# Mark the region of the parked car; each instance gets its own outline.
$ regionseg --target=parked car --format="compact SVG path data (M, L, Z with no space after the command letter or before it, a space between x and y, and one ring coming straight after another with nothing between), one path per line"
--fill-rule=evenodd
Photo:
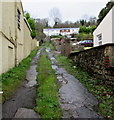
M79 41L78 44L83 45L86 47L92 47L93 45L93 41L91 40L85 40L83 41Z

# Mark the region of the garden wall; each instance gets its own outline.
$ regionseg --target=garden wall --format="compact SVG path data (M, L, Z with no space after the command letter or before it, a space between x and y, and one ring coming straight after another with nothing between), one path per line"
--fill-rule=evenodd
M114 85L114 44L107 44L100 46L96 47L86 50L78 52L75 52L70 54L70 58L71 58L76 66L80 66L83 70L89 73L94 76L100 80L101 80L102 83L112 86Z
M70 43L70 39L66 38L61 38L63 39L57 38L59 39L55 39L53 42L53 44L56 50L60 52L61 52L61 54L68 57L71 51Z

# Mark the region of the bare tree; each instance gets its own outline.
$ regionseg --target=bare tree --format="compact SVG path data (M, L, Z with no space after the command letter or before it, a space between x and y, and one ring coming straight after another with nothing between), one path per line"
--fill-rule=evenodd
M95 17L91 17L89 18L90 26L93 25L97 25L97 18Z
M50 18L53 20L54 24L55 27L58 23L61 23L61 16L60 12L58 8L52 8L49 13Z
M82 16L82 19L86 21L88 21L90 17L86 14Z
M49 22L48 18L43 18L45 19L41 19L40 21L44 26L44 28L48 28L49 26Z

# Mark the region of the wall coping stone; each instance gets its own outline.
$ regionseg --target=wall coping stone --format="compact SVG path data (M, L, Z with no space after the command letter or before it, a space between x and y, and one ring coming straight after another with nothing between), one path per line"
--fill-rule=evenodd
M93 49L106 47L109 46L114 46L114 43L109 43L107 44L106 44L98 46L88 49L77 52L71 52L69 56L69 57L80 53L89 51Z

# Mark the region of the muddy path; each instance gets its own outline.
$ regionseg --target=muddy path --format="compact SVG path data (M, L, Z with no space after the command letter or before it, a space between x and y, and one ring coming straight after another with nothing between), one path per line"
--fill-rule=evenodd
M13 96L12 99L9 100L5 102L2 106L2 117L5 118L15 118L13 117L17 118L21 117L26 118L27 116L31 118L38 118L37 114L32 110L35 106L36 89L36 83L37 85L36 78L38 73L36 72L37 62L38 58L39 60L40 54L42 49L40 49L37 53L37 55L32 59L30 67L26 73L26 78L24 82L22 83L21 87L17 89L17 90ZM23 116L22 114L23 112Z
M98 100L90 93L88 91L85 86L84 86L73 76L69 74L68 74L66 70L60 66L59 65L58 61L55 59L54 54L48 47L46 50L48 54L48 58L51 60L52 66L52 67L55 71L57 79L58 84L60 85L59 90L59 99L61 108L63 112L62 118L103 118L92 108L97 107L98 103Z

